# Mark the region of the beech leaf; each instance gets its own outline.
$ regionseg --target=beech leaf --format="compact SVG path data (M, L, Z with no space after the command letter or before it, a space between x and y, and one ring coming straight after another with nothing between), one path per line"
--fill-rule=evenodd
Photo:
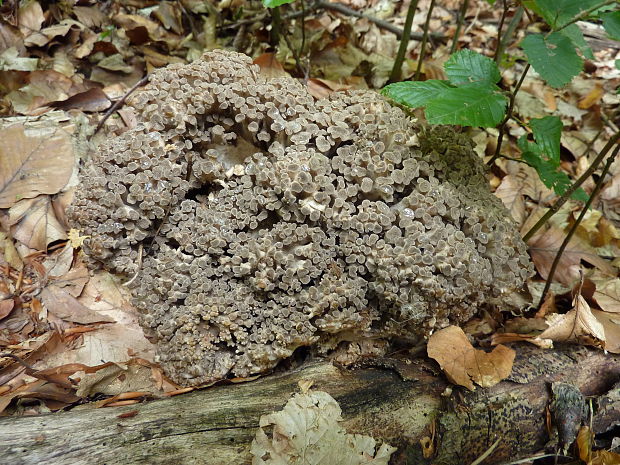
M282 411L262 416L259 422L259 428L251 446L253 465L387 465L391 455L397 449L385 443L376 449L376 441L371 437L358 434L347 434L346 430L339 424L342 420L340 405L326 392L308 390L306 393L295 394L287 403ZM270 431L271 438L266 433Z
M456 384L466 387L471 390L475 389L474 382L483 387L489 387L493 386L510 375L516 353L511 349L502 345L498 345L490 353L477 349L472 346L463 330L456 326L450 326L432 334L427 345L428 356L437 361L450 381Z
M13 238L17 240L32 249L41 250L46 250L49 243L59 240L67 239L65 228L61 225L56 216L49 196L45 195L30 199L22 200L14 205L9 211L9 221Z
M30 135L30 131L26 132L24 126L19 123L0 130L0 179L0 208L10 208L21 199L35 197L40 194L56 194L67 184L73 171L74 163L74 154L70 135L62 130L55 130L52 134Z

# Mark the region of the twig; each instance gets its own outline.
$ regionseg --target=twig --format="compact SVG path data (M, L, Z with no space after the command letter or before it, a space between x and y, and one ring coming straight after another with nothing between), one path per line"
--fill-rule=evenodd
M110 107L102 119L98 124L91 138L99 131L110 116L123 105L128 97L138 88L144 85L148 82L149 75L147 74L142 78L133 86L119 99Z
M386 21L358 12L338 3L333 3L322 0L317 0L317 6L324 9L333 10L349 16L360 18L364 18L377 25L379 28L387 30L395 34L400 39L404 33L401 29ZM410 34L410 38L416 40L422 40L423 34L412 32ZM432 33L431 37L438 39L445 37L442 33Z
M491 159L487 163L488 166L492 166L495 161L500 155L501 148L505 131L506 125L512 116L512 110L513 112L516 96L516 95L522 84L530 68L529 62L525 67L520 79L514 89L510 94L509 106L505 117L500 126L498 138L495 152Z
M501 438L498 438L485 452L470 464L471 465L478 465L483 462L486 458L490 456L497 447L499 445L500 441Z
M123 286L128 287L136 280L140 272L142 264L143 254L143 245L141 242L139 245L138 253L137 266L138 264L137 269L133 277L128 281L123 284Z
M549 219L552 216L557 212L577 189L594 173L607 154L620 139L620 131L611 138L595 159L587 170L583 173L581 177L570 186L562 195L524 236L523 238L524 242L527 242Z
M618 145L607 161L602 171L600 178L590 196L584 206L579 216L569 230L558 250L549 272L545 286L542 292L538 307L539 310L544 302L545 297L550 288L556 269L567 246L589 209L594 199L600 191L604 182L604 179L608 172L620 149L620 145Z
M499 64L501 57L500 48L500 44L502 40L502 32L505 19L509 10L506 0L503 0L503 9L498 29L497 47L495 52L494 61Z
M502 465L514 465L527 464L531 463L536 460L546 458L557 457L569 459L572 459L572 457L568 456L554 454L546 454L535 456L530 457L514 461L508 462L503 463Z
M400 44L389 79L390 82L396 82L400 80L401 76L402 66L407 48L410 38L412 25L415 14L417 8L418 0L411 0L410 4L408 8L406 17L402 36L400 38Z
M0 358L11 358L23 366L28 370L33 371L31 372L36 372L37 370L19 357L13 354L9 353L0 353Z
M424 60L426 45L428 38L428 33L430 22L431 17L435 4L435 0L431 0L429 8L424 26L423 35L420 51L418 59L417 67L414 80L418 81L421 73L422 63Z
M450 51L450 54L452 54L456 51L460 34L464 21L469 4L469 0L463 0L463 2L458 16L456 29L454 34L453 41Z
M524 11L523 7L519 6L516 11L507 28L501 40L498 44L497 56L499 57L498 64L500 63L503 52L506 48L510 39L514 34L516 29L521 21Z

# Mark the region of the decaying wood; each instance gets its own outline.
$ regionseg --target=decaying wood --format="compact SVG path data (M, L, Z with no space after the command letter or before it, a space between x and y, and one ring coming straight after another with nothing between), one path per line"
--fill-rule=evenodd
M451 394L446 395L448 385L432 363L420 360L404 361L383 360L383 367L342 369L327 362L316 362L289 373L267 376L248 383L221 386L136 406L98 409L82 409L36 417L6 417L0 419L0 455L3 463L17 464L205 464L210 465L251 463L249 448L261 415L281 409L293 393L299 392L298 381L313 380L313 389L326 391L341 404L347 432L367 434L398 447L391 460L392 464L467 464L474 460L499 438L499 444L484 464L497 464L529 455L541 450L549 440L545 427L545 409L549 402L549 382L560 381L572 383L586 396L600 396L601 404L593 423L596 433L611 429L620 417L618 389L613 387L620 375L620 357L584 348L568 347L547 351L519 344L517 358L511 378L490 389L478 389L473 393L454 387ZM423 460L419 439L429 434L429 425L436 424L436 455L430 460ZM138 410L136 416L124 417L121 414Z

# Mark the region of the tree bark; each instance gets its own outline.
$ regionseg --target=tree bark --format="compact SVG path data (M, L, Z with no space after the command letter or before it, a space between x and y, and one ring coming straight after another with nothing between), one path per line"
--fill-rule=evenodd
M489 389L478 388L474 393L454 386L450 394L449 385L432 361L384 359L374 362L375 366L344 369L325 361L310 363L292 372L264 377L252 382L214 387L175 397L124 407L97 409L82 409L40 416L0 418L0 455L3 463L17 464L195 464L222 465L251 463L249 447L257 429L260 416L282 409L292 394L299 391L298 381L312 381L314 390L326 391L338 401L343 411L343 425L349 433L366 434L397 447L390 464L468 464L481 455L499 438L499 444L483 463L494 464L529 456L544 448L549 439L545 426L545 412L550 400L550 383L561 381L573 384L586 396L598 396L598 411L593 420L593 428L596 433L608 431L616 425L620 416L620 397L618 388L614 386L620 375L620 357L581 347L566 347L545 351L523 344L515 344L518 355L510 378ZM420 439L428 435L433 422L435 426L435 455L429 459L423 459ZM137 410L136 416L123 418L121 414Z

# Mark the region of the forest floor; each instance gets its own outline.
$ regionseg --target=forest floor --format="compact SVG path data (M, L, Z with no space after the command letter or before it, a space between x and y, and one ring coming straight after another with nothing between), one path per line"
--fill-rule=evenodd
M4 1L0 7L0 297L0 411L4 415L33 415L87 403L94 408L141 402L145 399L188 392L168 380L154 361L154 347L143 335L122 278L100 271L91 276L80 258L80 232L68 229L65 212L78 181L79 167L98 143L135 125L134 115L117 103L146 75L158 67L195 60L206 49L225 48L249 54L265 73L298 77L316 98L349 89L380 89L387 83L400 41L392 29L402 30L409 2L386 0L344 0L337 7L327 2L298 1L282 8L282 26L278 43L273 45L270 13L259 1L227 0L212 3L195 0L159 2L144 0L110 0L103 2ZM570 199L527 244L537 274L527 282L532 304L523 315L482 315L463 327L470 340L483 349L503 341L526 340L544 347L555 341L570 341L620 353L620 162L613 162L599 192L564 253L541 306L539 302L554 258L584 204ZM592 22L578 23L595 55L585 62L584 71L564 88L553 89L530 70L515 101L514 115L522 122L548 115L560 116L564 126L561 138L561 167L573 180L579 178L612 136L619 131L618 102L620 43L606 38L601 26ZM422 79L446 79L442 67L453 49L468 48L491 57L497 45L503 13L502 2L470 1L458 39L454 40L461 1L420 0L411 31L418 37L409 41L402 79L412 78L420 60L420 39L430 6L434 5L429 24L430 36L421 65ZM502 154L489 171L490 187L505 204L524 235L558 198L542 182L534 169L518 161L517 138L527 133L522 124L509 123ZM513 88L525 67L519 43L527 31L544 31L544 23L524 15L515 25L501 62L503 88ZM487 162L496 150L497 129L462 128L474 139L477 153ZM601 177L595 173L582 186L590 194ZM503 21L505 32L516 10L510 7ZM471 350L465 337L462 350Z

